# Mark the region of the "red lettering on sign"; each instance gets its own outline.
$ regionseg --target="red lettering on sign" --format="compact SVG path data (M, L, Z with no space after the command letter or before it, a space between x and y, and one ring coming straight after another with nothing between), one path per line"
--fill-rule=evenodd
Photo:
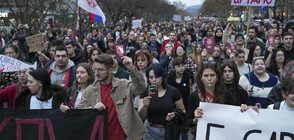
M1 124L0 127L0 133L2 131L5 126L6 126L10 119L9 118L5 118Z
M251 1L250 5L251 4L254 2L258 4L260 3L260 0L251 0Z
M24 124L35 124L39 125L39 140L43 140L44 138L44 119L21 119L17 118L15 119L16 123L16 127L17 131L16 132L17 140L21 140L21 125ZM55 140L55 137L52 125L50 119L45 119L45 121L47 126L48 132L50 139L51 140ZM1 129L1 126L3 123L0 126Z
M266 1L267 4L271 4L272 2L272 0L264 0L264 4Z
M95 138L98 132L98 134L99 140L102 140L104 136L103 133L104 117L102 116L97 116L95 122L93 126L93 129L91 135L90 140L95 140ZM98 129L98 128L102 128L103 129Z

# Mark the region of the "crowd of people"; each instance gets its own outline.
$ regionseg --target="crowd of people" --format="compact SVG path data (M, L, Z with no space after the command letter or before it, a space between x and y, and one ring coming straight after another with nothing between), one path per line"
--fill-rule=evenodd
M67 30L66 35L60 34L59 29L52 28L48 25L46 29L38 32L44 34L45 48L36 52L30 52L29 47L24 39L32 34L29 25L20 26L16 29L12 29L10 33L3 29L0 34L0 53L13 58L29 63L38 62L38 69L26 69L16 72L0 72L0 101L2 108L23 109L60 109L64 112L70 109L85 109L94 108L100 111L108 108L108 139L113 140L123 140L127 139L134 140L152 140L177 139L187 140L189 130L194 136L198 119L202 117L203 111L199 106L200 102L218 103L244 107L259 105L264 108L293 111L294 107L293 97L294 69L294 50L293 45L294 27L284 28L285 24L281 24L277 21L269 22L261 21L259 25L250 24L248 28L245 21L229 22L223 19L209 20L198 20L175 22L143 23L143 27L133 29L128 23L121 25L114 25L97 28L90 27L87 31L80 33L79 28ZM117 45L123 45L126 55L120 57L116 50Z

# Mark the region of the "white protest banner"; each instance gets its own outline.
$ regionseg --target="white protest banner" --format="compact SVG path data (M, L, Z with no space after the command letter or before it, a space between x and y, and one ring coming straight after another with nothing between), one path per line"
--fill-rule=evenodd
M275 4L275 0L232 0L231 3L231 5L240 6L269 6L273 7Z
M294 112L290 111L284 111L265 109L259 109L259 113L255 112L252 108L242 113L240 110L240 107L236 106L225 105L209 103L205 103L201 102L200 106L203 110L203 116L198 120L197 129L197 136L196 140L294 140Z
M186 21L190 21L191 19L191 17L189 16L185 16L184 19Z
M36 69L37 68L37 64L36 62L32 65L30 65L21 61L18 60L14 58L9 57L4 55L0 55L0 72L9 72L18 71L28 68L32 68Z
M133 20L132 23L132 29L136 29L137 28L142 27L142 20L141 19L139 20Z
M181 15L174 15L173 18L174 21L181 21Z
M44 36L41 32L40 34L33 35L28 37L26 37L26 41L28 45L30 47L29 51L30 49L30 52L37 52L39 50L43 50L44 48Z

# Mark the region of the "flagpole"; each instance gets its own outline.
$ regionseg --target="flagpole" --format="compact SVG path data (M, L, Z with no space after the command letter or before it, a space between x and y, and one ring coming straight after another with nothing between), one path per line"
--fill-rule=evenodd
M249 6L248 17L247 28L246 32L245 45L244 47L247 48L248 40L247 41L248 36L249 28L251 20L251 6Z

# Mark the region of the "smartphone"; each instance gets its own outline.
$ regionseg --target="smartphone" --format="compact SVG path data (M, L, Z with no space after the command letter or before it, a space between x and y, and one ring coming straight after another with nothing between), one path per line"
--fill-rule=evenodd
M49 18L49 22L50 28L53 28L53 18Z
M121 56L122 57L126 55L126 51L125 50L124 45L115 45L115 48L114 48L116 56L117 62L122 62Z
M148 95L152 97L158 97L158 89L157 85L149 85L148 88Z

